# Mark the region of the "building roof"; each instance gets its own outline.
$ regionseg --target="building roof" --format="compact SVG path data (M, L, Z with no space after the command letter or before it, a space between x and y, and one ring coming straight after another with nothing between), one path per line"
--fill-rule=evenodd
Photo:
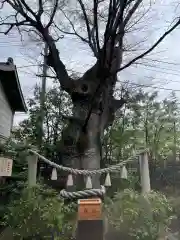
M23 96L20 84L16 67L13 62L13 59L9 57L7 62L0 62L0 80L10 105L12 109L16 112L25 112L27 111L27 107Z

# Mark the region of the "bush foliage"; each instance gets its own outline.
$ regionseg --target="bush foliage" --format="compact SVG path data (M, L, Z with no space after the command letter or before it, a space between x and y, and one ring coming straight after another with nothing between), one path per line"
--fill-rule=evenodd
M169 203L167 199L163 194L155 192L151 192L149 195L143 196L133 190L127 189L123 192L119 192L115 195L113 199L107 199L105 205L105 210L110 226L128 239L131 237L130 239L147 240L157 240L160 235L164 233L167 229L173 217L173 210Z
M44 186L40 185L34 188L25 188L22 193L21 198L10 203L8 207L8 211L4 218L5 220L4 224L9 226L13 231L14 235L19 236L18 240L19 239L25 239L29 236L31 240L34 237L40 237L37 239L47 239L53 235L54 239L69 240L73 231L74 221L75 205L71 204L67 206L64 204L63 200L58 198L58 193L55 191Z
M17 239L30 239L26 237L38 239L51 239L53 234L55 240L70 240L75 230L76 213L77 209L75 204L71 204L65 205L62 199L58 198L57 192L43 185L39 185L34 188L25 188L22 192L20 199L12 201L8 207L8 211L6 215L4 224L12 229L14 234L20 238ZM126 190L119 192L112 198L105 199L104 206L104 212L108 220L110 228L115 229L120 237L122 234L126 239L149 240L157 240L160 234L166 231L173 217L173 210L166 197L162 194L153 191L149 194L144 196L133 190L127 189Z

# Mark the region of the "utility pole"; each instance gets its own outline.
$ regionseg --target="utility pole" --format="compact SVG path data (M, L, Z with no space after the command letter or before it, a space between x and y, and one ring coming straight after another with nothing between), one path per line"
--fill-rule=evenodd
M177 151L177 140L176 127L176 123L174 119L173 126L174 137L173 142L173 156L175 163L176 161L176 159L177 155L176 157Z
M40 92L40 108L38 121L37 125L38 123L37 144L39 149L41 152L42 147L44 131L43 133L43 125L45 113L45 109L46 93L46 79L48 68L46 57L48 53L48 46L45 42L44 53L43 65L42 74L42 82ZM37 166L37 176L39 179L41 172L40 173L41 165L40 161L38 161Z
M45 113L45 109L46 93L46 79L48 68L48 66L46 60L47 59L46 57L48 53L48 46L45 42L44 55L43 63L42 76L42 81L40 93L40 109L39 118L38 125L39 123L38 140L38 145L40 150L42 146L43 134L43 125Z

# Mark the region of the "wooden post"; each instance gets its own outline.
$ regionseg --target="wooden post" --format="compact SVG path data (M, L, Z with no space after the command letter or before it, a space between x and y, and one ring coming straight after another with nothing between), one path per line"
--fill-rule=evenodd
M149 192L151 191L150 180L149 169L148 156L147 152L144 153L139 156L140 172L141 178L141 182L142 192L144 194Z
M31 187L35 186L36 185L37 171L37 165L38 157L34 155L30 154L32 155L30 155L27 157L28 165L28 186Z
M101 199L95 198L97 199L89 199L79 200L78 205L78 216L77 231L77 235L76 239L79 240L103 240L104 236L103 222L102 211L102 204Z

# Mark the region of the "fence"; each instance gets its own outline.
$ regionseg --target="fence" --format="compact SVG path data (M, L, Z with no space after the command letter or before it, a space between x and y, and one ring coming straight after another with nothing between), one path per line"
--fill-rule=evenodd
M67 185L71 186L73 183L73 177L76 175L82 175L86 177L86 189L81 191L73 192L69 192L65 189L60 192L61 197L73 199L73 198L78 199L86 197L96 197L101 196L105 194L105 189L111 186L111 177L110 175L114 172L120 172L121 178L127 178L128 176L126 165L127 165L134 161L139 161L139 170L140 174L141 190L142 194L145 194L151 191L149 171L148 154L148 150L139 151L135 155L124 161L121 161L119 164L108 167L109 168L90 170L81 170L65 167L57 164L47 159L41 155L37 152L29 149L27 158L28 164L28 186L32 187L36 186L37 182L37 167L38 161L43 161L48 164L52 167L52 175L51 179L56 180L58 175L57 172L60 171L64 171L69 174L67 180ZM88 212L87 207L93 211L95 210L95 203L94 207L91 201L91 207L88 206L87 202L84 202L84 208L82 205L82 201L78 203L82 206L79 206L79 212L86 210L83 214L78 220L77 229L77 240L91 239L98 240L103 239L103 222L101 212L94 211L96 215L92 216L92 212ZM101 189L93 189L91 177L96 174L106 174L105 182ZM7 227L0 237L0 239L7 239L7 234L9 239L13 239L11 229ZM11 171L9 167L9 160L8 158L7 165L3 162L4 165L0 172L2 173L1 176L5 173L8 177ZM171 240L174 239L176 240L176 237L171 234L166 238ZM91 221L88 220L91 214ZM5 166L7 171L8 172L4 171ZM98 206L100 207L101 203L100 201ZM96 232L98 234L91 235ZM96 205L96 211L97 209L97 203ZM5 160L3 157L4 162ZM99 216L99 218L96 217Z
M142 194L147 193L151 190L150 183L149 170L148 157L147 150L139 151L135 155L124 161L123 161L116 165L111 166L107 168L91 170L80 170L62 166L55 163L47 159L43 156L33 150L29 150L28 163L28 183L30 187L35 186L37 181L36 177L37 175L37 164L39 160L43 161L48 164L52 167L52 175L51 179L56 181L57 177L57 171L64 171L69 174L67 180L67 186L73 186L73 176L78 175L82 175L86 177L86 186L87 190L80 191L76 192L68 192L65 190L61 191L60 195L65 198L79 198L91 196L102 195L105 193L105 189L102 185L101 189L93 189L91 177L96 174L102 175L100 174L106 174L105 182L104 186L108 188L111 184L111 180L110 175L113 172L121 171L121 178L128 178L127 174L126 164L130 163L130 162L139 160L140 172L140 176L141 182Z
M57 171L64 171L68 173L67 186L73 186L73 179L74 175L83 175L86 179L86 189L81 191L70 192L64 189L60 192L60 196L66 198L74 199L78 199L90 197L96 197L94 201L90 199L82 203L80 200L79 205L77 231L77 240L82 240L86 239L88 240L92 239L97 240L104 240L104 231L103 220L101 214L101 201L97 202L97 197L101 197L105 194L105 187L111 187L111 180L110 173L120 171L121 173L121 178L127 178L128 176L126 165L132 161L139 160L140 173L141 187L142 194L145 194L151 191L150 182L149 170L148 155L147 150L145 150L138 152L133 156L126 160L119 163L119 164L108 167L109 168L90 170L82 170L65 167L57 164L47 159L43 156L33 150L29 150L28 163L28 183L30 187L35 186L37 181L36 177L37 175L37 164L39 160L43 161L48 164L52 167L52 173L51 180L57 180ZM101 186L101 189L93 189L92 178L95 174L106 174L104 186Z
M49 160L35 151L29 148L27 157L28 165L28 183L29 187L34 187L37 183L37 167L38 161L42 161L48 164L52 167L52 174L51 179L55 181L58 176L58 171L64 171L68 173L67 183L68 187L73 185L73 180L74 176L81 175L85 176L86 182L86 188L81 191L70 192L65 189L61 190L60 196L64 198L75 199L90 198L94 197L94 199L89 199L83 200L78 202L79 206L78 214L77 233L77 240L82 240L86 239L89 240L93 238L95 240L104 240L104 233L103 218L101 212L101 205L102 203L100 199L98 201L97 197L102 197L105 193L107 188L111 186L111 174L114 172L120 172L121 178L128 178L128 173L126 167L127 164L134 161L139 161L141 188L142 194L145 194L151 191L149 172L148 155L147 150L139 151L133 156L126 160L122 161L118 164L105 168L101 169L87 170L83 170L75 169L59 165ZM105 182L103 187L102 185L100 189L94 189L91 177L97 174L101 175L106 174ZM8 232L7 229L3 232Z

